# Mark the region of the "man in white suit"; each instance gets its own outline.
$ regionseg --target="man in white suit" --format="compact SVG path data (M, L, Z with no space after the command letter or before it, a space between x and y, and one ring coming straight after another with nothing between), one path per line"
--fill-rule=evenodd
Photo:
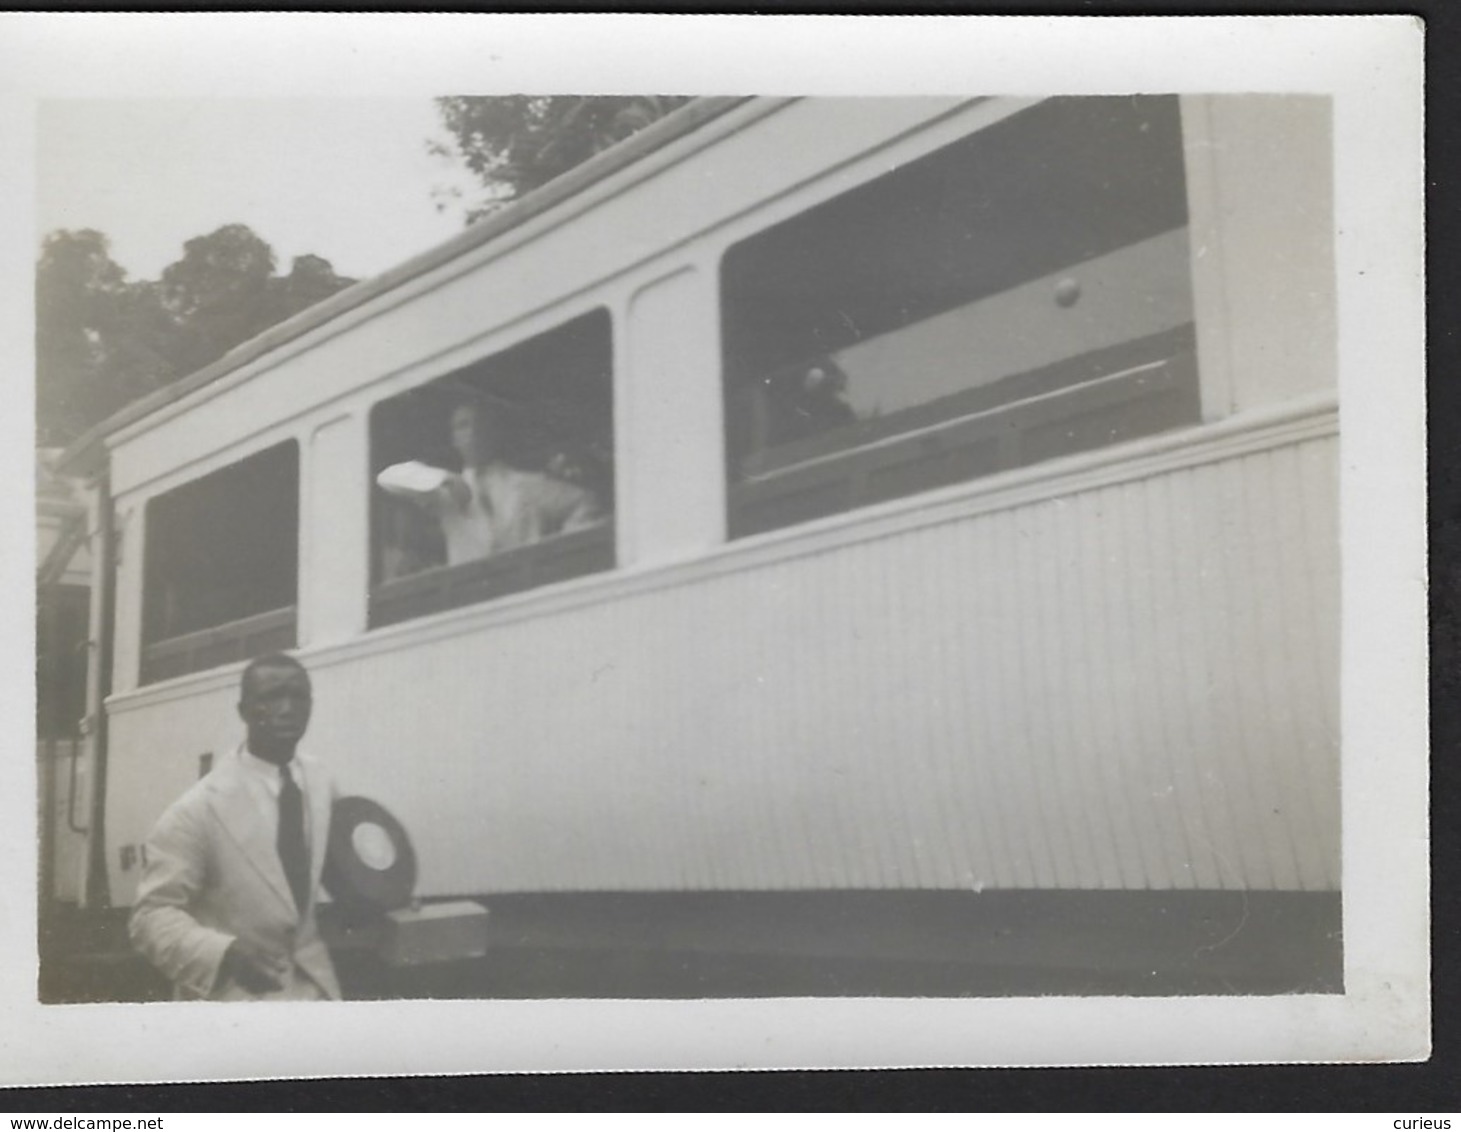
M175 984L180 997L222 1000L284 999L339 999L340 992L334 969L315 924L315 899L325 853L334 790L325 769L296 750L309 722L312 704L310 679L300 662L284 654L274 654L254 660L243 673L238 711L247 728L247 739L163 813L146 846L146 866L129 926L134 946Z

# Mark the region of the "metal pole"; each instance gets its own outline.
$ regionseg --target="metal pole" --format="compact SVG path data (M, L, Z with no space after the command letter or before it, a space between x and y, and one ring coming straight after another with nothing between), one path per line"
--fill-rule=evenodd
M106 701L111 689L113 667L114 617L117 559L115 520L110 489L109 470L103 470L97 479L98 531L99 547L93 570L94 583L100 586L99 600L92 606L95 613L91 636L98 650L95 680L89 695L89 714L92 721L91 808L84 903L88 908L101 909L109 906L109 886L107 868L105 824L108 723Z

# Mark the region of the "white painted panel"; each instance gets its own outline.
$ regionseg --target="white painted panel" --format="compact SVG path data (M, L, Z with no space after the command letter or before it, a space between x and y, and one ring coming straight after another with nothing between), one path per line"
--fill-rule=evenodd
M300 531L301 569L299 642L302 646L347 639L363 632L366 627L369 559L369 494L361 488L368 462L366 427L362 416L344 416L317 427L310 437L302 474Z
M1336 440L1332 435L1235 446L1202 462L1145 470L1057 495L713 572L684 573L660 586L624 589L616 600L488 623L473 632L416 640L366 656L354 650L317 665L312 748L330 758L347 788L374 796L401 815L418 843L424 894L527 890L872 888L1336 888L1338 879ZM135 828L178 787L207 730L229 720L231 697L221 685L196 701L148 701L117 716L113 783ZM178 763L174 770L147 769L163 756Z
M672 561L708 551L725 539L725 462L721 438L724 434L720 373L719 316L712 275L687 266L638 289L631 298L616 380L616 449L626 457L620 460L618 531L621 565Z
M1198 315L1199 365L1204 381L1204 416L1210 419L1338 386L1331 121L1331 101L1325 96L1279 95L1184 96L1183 115L1189 191L1194 296Z
M113 905L130 905L141 873L138 865L123 869L121 850L142 844L161 813L199 777L199 756L211 752L216 758L242 741L244 728L236 713L237 689L236 682L204 693L168 701L145 712L113 714L108 746L106 809L106 855L110 899Z

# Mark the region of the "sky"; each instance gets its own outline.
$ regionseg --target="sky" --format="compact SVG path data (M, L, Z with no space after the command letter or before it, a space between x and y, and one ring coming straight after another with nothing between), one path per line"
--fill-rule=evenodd
M52 99L39 102L37 122L37 239L56 229L95 228L110 237L113 258L135 279L156 279L165 266L181 257L184 241L231 223L244 223L274 248L279 273L287 273L293 256L309 253L325 257L341 275L362 279L379 273L462 230L461 209L437 207L433 187L471 187L471 178L460 166L427 152L427 138L446 138L430 98L255 98Z

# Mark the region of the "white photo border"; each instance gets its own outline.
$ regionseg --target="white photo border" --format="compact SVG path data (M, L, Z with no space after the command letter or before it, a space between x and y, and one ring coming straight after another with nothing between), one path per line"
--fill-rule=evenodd
M33 618L26 602L0 603L6 726L0 792L0 957L0 1084L69 1084L548 1071L1327 1062L1424 1059L1430 1050L1428 901L1422 24L1412 17L1140 17L508 16L256 13L82 14L0 14L0 128L7 207L0 221L0 261L12 298L0 312L6 351L5 552L0 558L7 593L29 593L34 565L32 434L35 102L61 97L385 95L520 92L829 94L1283 92L1334 96L1341 431L1344 995L1291 997L900 1000L534 1001L343 1003L330 1006L181 1004L41 1006L36 1000L34 759L30 758Z

